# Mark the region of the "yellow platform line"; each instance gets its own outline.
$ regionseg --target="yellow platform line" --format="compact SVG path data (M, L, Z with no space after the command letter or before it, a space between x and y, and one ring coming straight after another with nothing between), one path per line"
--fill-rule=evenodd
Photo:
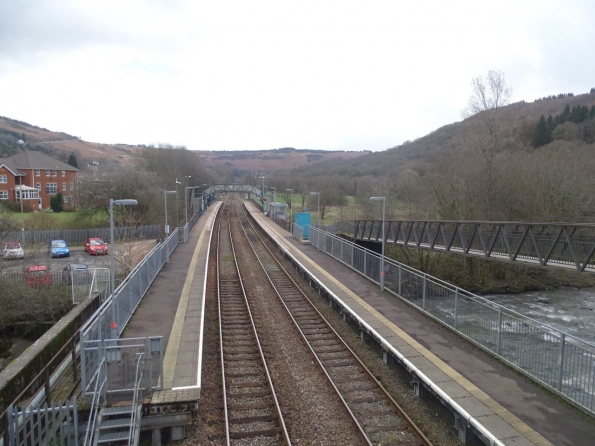
M164 389L171 389L173 385L174 376L184 324L184 321L195 273L196 266L206 231L202 231L194 251L190 264L189 269L182 291L168 343L164 359L163 372L163 383Z
M541 435L464 377L458 372L448 365L375 309L339 281L320 266L292 245L285 243L281 240L277 241L283 244L285 248L292 251L295 256L299 256L303 260L303 264L308 263L310 267L316 270L337 286L345 293L378 319L405 341L412 347L457 383L515 428L518 432L523 434L536 445L543 446L555 446ZM262 224L266 225L269 229L276 229L261 220ZM260 215L256 213L252 215Z

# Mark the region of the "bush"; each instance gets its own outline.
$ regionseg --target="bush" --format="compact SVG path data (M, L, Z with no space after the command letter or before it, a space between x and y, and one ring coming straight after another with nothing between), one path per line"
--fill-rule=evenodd
M50 202L50 206L53 211L58 213L62 211L64 206L64 200L62 195L59 191L55 196L51 197Z

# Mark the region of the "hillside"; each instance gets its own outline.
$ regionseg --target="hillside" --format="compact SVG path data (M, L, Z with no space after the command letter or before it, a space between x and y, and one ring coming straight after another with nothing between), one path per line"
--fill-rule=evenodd
M330 161L339 162L349 160L353 160L372 152L366 151L356 152L299 150L292 148L281 148L279 149L256 151L198 151L201 161L205 167L213 168L222 165L233 171L235 176L239 176L251 172L269 172L308 166L325 161Z
M141 147L121 144L114 145L110 144L91 143L66 133L53 131L23 122L0 116L0 157L9 156L24 148L41 151L64 161L68 159L69 153L74 153L77 158L80 167L92 162L107 163L114 162L124 164L129 164L133 162L133 156Z
M23 122L0 116L0 158L9 156L25 148L29 150L37 150L60 159L66 162L70 153L74 153L77 158L80 167L94 162L128 164L134 163L134 155L146 146L136 146L121 144L105 144L88 142L66 133L53 131ZM290 147L281 149L254 151L196 151L199 155L203 165L210 168L222 166L238 175L253 172L267 172L304 166L323 161L332 160L337 161L354 159L370 152L345 152L297 150Z

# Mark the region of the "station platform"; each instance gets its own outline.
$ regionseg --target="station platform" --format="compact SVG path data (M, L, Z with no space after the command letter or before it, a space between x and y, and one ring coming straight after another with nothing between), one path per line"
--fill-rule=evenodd
M498 439L497 445L591 445L595 436L595 420L543 389L395 297L381 292L378 286L311 245L304 245L262 213L261 209L253 203L245 201L247 207L256 220L288 254L354 312L440 388L442 393L462 407L470 416ZM122 337L163 336L165 348L164 367L164 389L153 394L151 402L156 408L171 405L198 407L200 395L203 318L209 245L215 216L222 202L215 202L208 208L192 230L187 241L178 245L165 266L154 281L124 332Z
M314 277L364 321L441 390L441 396L446 395L495 436L502 445L560 445L586 446L594 444L595 432L595 420L519 374L457 335L390 294L381 292L378 286L336 260L311 245L303 244L263 214L259 207L250 202L248 207L254 217L273 237L276 243L305 268Z
M163 390L153 392L150 405L161 408L169 406L172 412L176 411L175 406L182 406L182 410L194 409L200 397L203 321L207 269L211 236L215 217L222 202L214 202L197 222L185 243L179 243L154 281L127 326L121 337L128 338L147 336L162 336L165 349L163 368Z

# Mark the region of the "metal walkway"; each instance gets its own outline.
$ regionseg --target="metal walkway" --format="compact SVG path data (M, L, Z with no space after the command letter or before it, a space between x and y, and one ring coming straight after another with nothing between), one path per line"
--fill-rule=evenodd
M381 220L360 220L351 225L343 224L340 231L351 236L357 240L380 242L384 239L387 244L447 252L509 262L523 263L534 266L544 266L595 273L595 225L591 224L503 222L457 221L384 221L384 235Z

